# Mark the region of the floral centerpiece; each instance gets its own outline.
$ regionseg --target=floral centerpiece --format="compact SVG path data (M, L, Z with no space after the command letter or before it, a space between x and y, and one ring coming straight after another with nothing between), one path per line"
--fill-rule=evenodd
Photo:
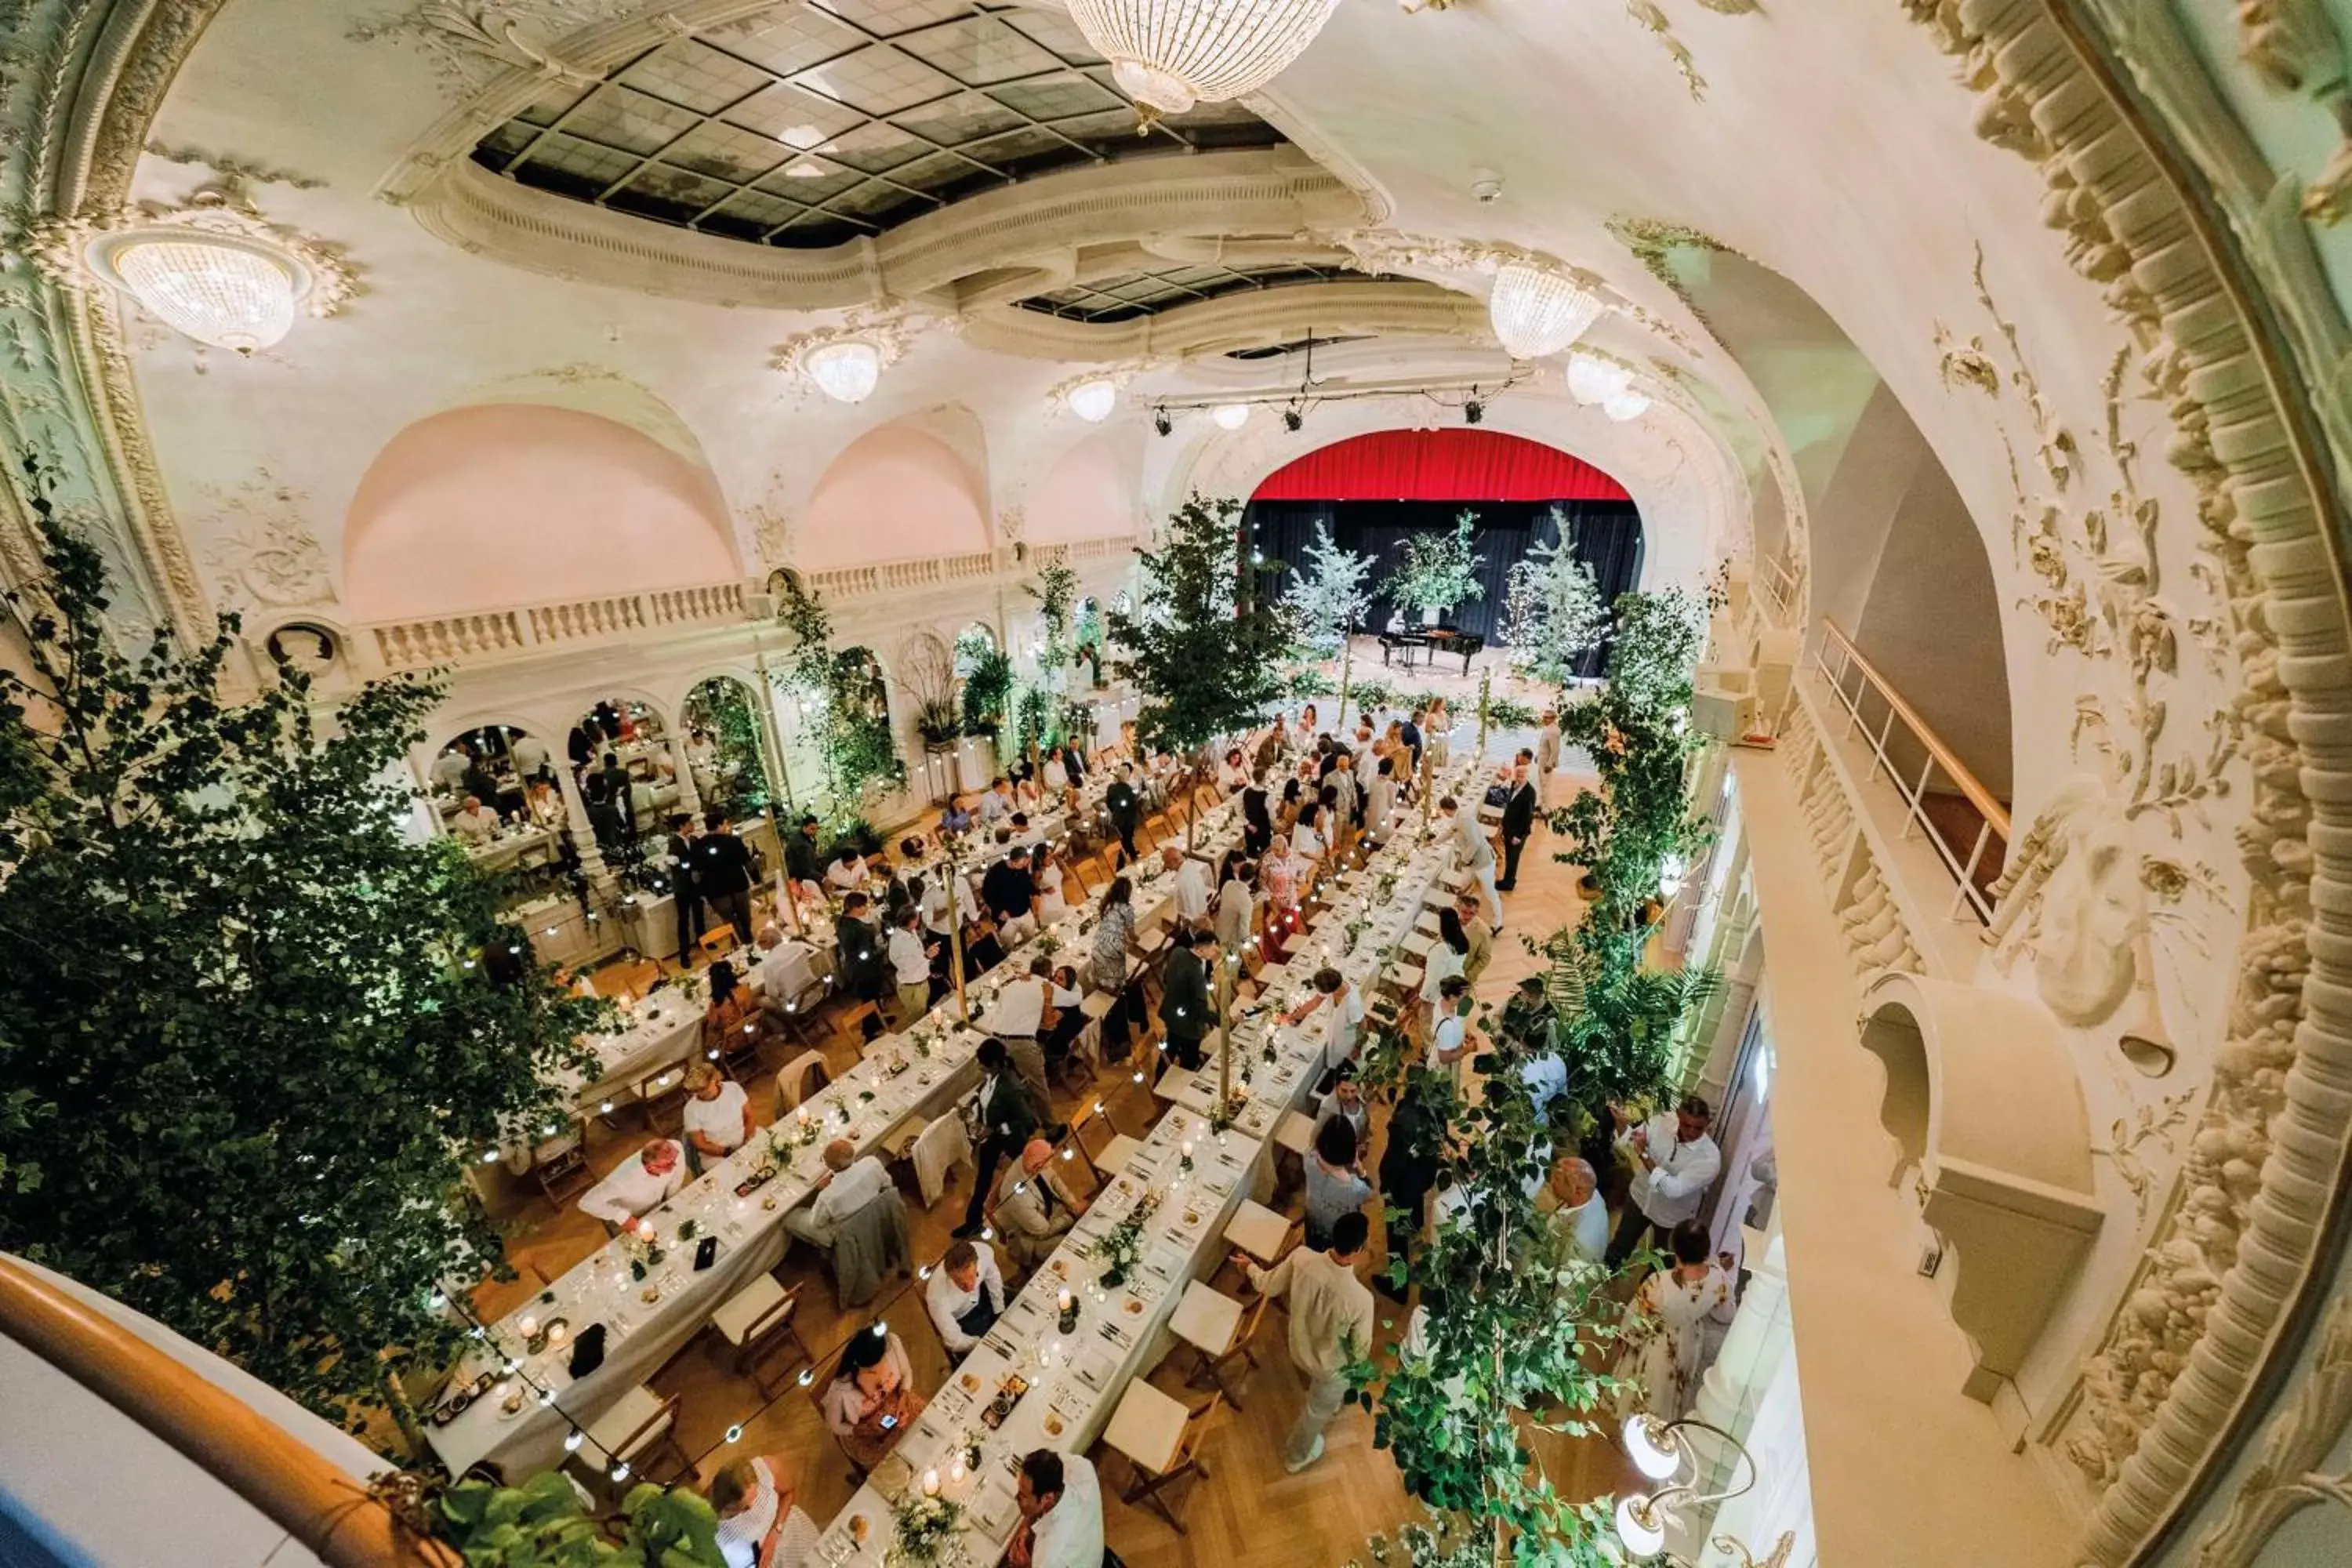
M1062 944L1060 940L1053 930L1049 929L1041 932L1036 939L1036 946L1040 954L1050 960L1060 951Z
M1145 1191L1128 1215L1096 1244L1088 1256L1107 1265L1100 1281L1107 1288L1118 1288L1141 1262L1145 1227L1161 1202L1161 1194L1154 1189Z
M890 1505L895 1541L887 1553L886 1562L893 1565L934 1565L960 1563L963 1558L960 1535L963 1506L942 1495L911 1488Z

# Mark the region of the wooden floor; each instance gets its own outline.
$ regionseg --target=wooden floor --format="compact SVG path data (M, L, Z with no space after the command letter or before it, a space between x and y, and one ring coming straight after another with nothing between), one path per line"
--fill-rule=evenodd
M1223 1415L1203 1451L1208 1474L1176 1494L1181 1535L1155 1512L1129 1508L1117 1496L1129 1479L1120 1458L1097 1445L1094 1457L1105 1473L1108 1542L1134 1568L1200 1568L1225 1564L1314 1568L1360 1556L1369 1535L1417 1515L1390 1459L1372 1447L1370 1416L1350 1408L1331 1426L1323 1459L1297 1476L1284 1473L1282 1440L1299 1406L1303 1382L1287 1361L1278 1316L1269 1315L1256 1342L1258 1368L1227 1382L1243 1406ZM780 1455L798 1481L802 1503L822 1523L851 1496L848 1469L817 1417L809 1391L793 1388L764 1408L753 1384L734 1375L709 1333L691 1343L652 1380L658 1392L681 1395L683 1441L704 1480L735 1456ZM521 1183L499 1184L493 1174L492 1208L514 1226L508 1252L521 1279L477 1291L477 1310L503 1316L538 1288L538 1273L556 1277L604 1243L602 1227L571 1207L558 1213ZM820 1357L880 1313L908 1343L920 1389L937 1388L949 1363L916 1294L887 1289L877 1306L844 1314L812 1257L797 1245L778 1273L787 1282L803 1279L802 1332ZM1517 937L1539 938L1580 916L1573 869L1553 862L1540 828L1506 905L1494 960L1476 987L1480 997L1498 1004L1537 962ZM1617 1491L1631 1475L1605 1442L1546 1442L1542 1458L1556 1487L1571 1498ZM970 1195L970 1172L960 1169L939 1204L926 1212L908 1194L917 1258L938 1258ZM1121 1129L1139 1135L1156 1111L1147 1089L1121 1077L1103 1097ZM596 1129L591 1156L599 1175L633 1153L646 1136ZM1172 1357L1151 1376L1154 1384L1198 1405L1208 1391L1185 1387L1186 1357ZM762 1121L777 1114L772 1069L748 1084ZM856 1060L856 1043L845 1036L829 1042L828 1060L843 1068ZM1490 736L1487 755L1506 758L1527 736ZM1382 1302L1382 1339L1402 1331L1403 1313ZM1576 785L1565 772L1551 780L1550 804L1563 804ZM1463 687L1416 670L1408 689ZM648 976L607 969L598 978L609 986ZM1474 741L1475 720L1458 733L1457 754ZM1379 1115L1368 1168L1378 1161ZM730 1427L740 1425L740 1443L725 1440Z

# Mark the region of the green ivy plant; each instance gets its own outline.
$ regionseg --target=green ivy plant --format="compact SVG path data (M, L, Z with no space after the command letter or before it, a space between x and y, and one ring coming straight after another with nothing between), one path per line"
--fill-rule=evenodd
M1278 699L1282 652L1292 640L1288 617L1260 588L1260 574L1248 569L1240 540L1241 502L1228 499L1206 500L1195 494L1170 519L1159 551L1141 554L1143 583L1134 610L1111 613L1109 634L1120 676L1133 682L1143 699L1136 722L1143 742L1189 759L1214 740L1258 722Z
M958 637L954 652L956 672L962 678L962 722L965 734L994 736L1005 722L1013 694L1014 673L1013 662L983 631L971 627Z
M1405 535L1399 544L1397 563L1382 584L1382 592L1391 603L1408 615L1458 606L1484 597L1477 573L1486 559L1475 551L1473 542L1478 518L1476 511L1467 509L1457 515L1452 532L1417 532Z
M465 1342L437 1303L443 1284L505 1271L499 1238L464 1180L464 1167L511 1134L532 1137L571 1113L554 1075L590 1064L576 1041L607 1009L547 983L522 931L500 915L502 889L448 840L413 841L404 763L442 693L431 680L402 676L365 686L325 714L299 671L284 667L250 696L226 689L239 624L223 616L208 642L184 650L163 630L133 649L109 622L107 578L99 551L54 512L42 471L29 471L44 574L6 596L22 634L18 668L0 673L0 1009L6 1163L0 1186L0 1246L92 1285L246 1369L324 1416L356 1427L379 1405L406 1422L399 1379L452 1363Z
M771 804L769 784L762 760L762 744L751 689L733 679L716 676L698 684L688 700L687 716L689 726L708 726L718 752L717 779L721 797L704 804L719 805L739 818L762 811Z
M827 814L836 824L859 813L872 790L903 784L907 774L889 721L887 693L871 655L865 648L835 649L829 614L819 599L789 576L784 581L778 614L793 640L784 668L773 676L802 695L823 771Z
M445 1489L429 1505L433 1534L458 1550L468 1568L725 1568L716 1537L718 1519L709 1501L687 1489L642 1484L631 1490L618 1510L619 1539L607 1532L607 1523L586 1511L572 1484L558 1472L542 1472L519 1487L498 1487L482 1480L468 1480Z

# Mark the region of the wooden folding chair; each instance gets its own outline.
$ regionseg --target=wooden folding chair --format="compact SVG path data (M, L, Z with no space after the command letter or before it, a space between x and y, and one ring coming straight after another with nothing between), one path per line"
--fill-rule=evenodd
M814 1364L815 1359L797 1331L797 1310L801 1286L781 1286L772 1274L762 1274L715 1311L710 1323L733 1352L732 1367L737 1374L750 1377L764 1399L773 1399L785 1384L787 1375L803 1363ZM764 1369L780 1355L786 1357L772 1381Z
M642 1113L647 1129L658 1132L677 1131L675 1124L668 1126L673 1111L681 1124L686 1092L684 1083L687 1069L684 1063L673 1063L638 1079L634 1089L635 1104Z
M1098 1191L1111 1177L1122 1171L1140 1146L1139 1141L1118 1131L1101 1100L1096 1100L1074 1114L1066 1141L1087 1164L1095 1186Z
M819 1016L820 1006L832 989L830 976L813 977L793 997L786 999L782 1009L784 1032L792 1038L806 1045L814 1045L828 1035Z
M681 1398L674 1394L665 1399L649 1387L641 1384L625 1394L587 1428L589 1446L596 1457L587 1462L599 1466L611 1462L625 1465L643 1480L656 1479L656 1460L674 1460L670 1479L692 1474L693 1462L677 1439ZM600 1473L599 1479L618 1488L626 1480L613 1481L608 1473Z
M793 1058L779 1073L777 1080L782 1105L787 1110L797 1109L812 1095L830 1083L831 1076L824 1057L816 1050L808 1050Z
M576 1117L571 1130L534 1145L529 1173L548 1203L560 1213L569 1200L593 1184L594 1178L586 1159L587 1128L585 1117Z
M730 922L723 922L704 931L697 941L696 949L707 962L723 958L732 952L738 944L736 933Z
M1237 1359L1244 1362L1252 1372L1257 1368L1252 1343L1274 1299L1260 1295L1247 1307L1225 1350L1213 1353L1198 1345L1188 1345L1194 1354L1195 1367L1187 1379L1186 1387L1199 1387L1204 1379L1238 1410L1244 1409L1240 1398L1223 1384L1223 1370Z
M1170 1505L1169 1493L1176 1483L1191 1476L1207 1479L1210 1474L1202 1457L1205 1436L1227 1401L1221 1391L1188 1415L1182 1437L1166 1470L1153 1472L1129 1459L1129 1464L1136 1473L1136 1480L1121 1496L1131 1506L1149 1502L1181 1536L1185 1533L1184 1526Z

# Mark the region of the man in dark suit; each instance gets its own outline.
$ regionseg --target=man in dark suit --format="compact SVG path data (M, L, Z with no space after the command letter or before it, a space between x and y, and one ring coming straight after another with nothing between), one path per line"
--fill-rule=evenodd
M678 951L677 959L682 968L688 964L693 945L701 934L701 901L695 879L696 820L690 814L681 813L672 816L667 848L675 864L673 895L675 900Z
M1001 1039L984 1039L975 1054L982 1077L975 1102L981 1141L974 1152L976 1173L973 1191L963 1224L955 1229L955 1237L967 1239L979 1235L984 1223L983 1214L1000 1165L1007 1158L1017 1158L1038 1127L1039 1114L1013 1068L1009 1050Z
M808 883L813 889L821 889L824 867L818 843L818 819L813 815L803 815L792 837L786 840L784 847L787 875L790 881Z
M1160 1017L1167 1033L1167 1051L1179 1066L1197 1072L1203 1065L1202 1041L1214 1024L1213 1004L1210 992L1210 965L1215 962L1218 942L1213 928L1203 926L1187 932L1165 962Z
M883 941L868 919L870 900L865 893L852 891L845 896L835 921L835 973L845 993L864 1001L877 1001L883 993L887 965Z
M1510 891L1515 886L1517 871L1523 848L1532 833L1539 795L1529 776L1533 752L1522 748L1513 767L1502 811L1501 827L1505 847L1504 876L1495 884L1498 891Z
M1105 791L1105 806L1128 858L1131 860L1137 853L1135 835L1140 821L1141 799L1132 781L1133 772L1131 763L1122 762L1114 779Z
M1432 1103L1437 1090L1431 1069L1418 1068L1412 1072L1391 1114L1378 1176L1385 1207L1402 1212L1387 1222L1389 1258L1393 1262L1410 1258L1419 1248L1425 1224L1426 1200L1438 1173L1445 1132L1444 1122ZM1392 1282L1385 1269L1376 1272L1373 1284L1391 1299L1402 1301L1405 1287Z
M750 848L733 832L724 811L713 807L705 813L706 833L696 842L693 878L698 898L707 904L712 913L727 918L742 944L752 941L750 892L757 869Z

